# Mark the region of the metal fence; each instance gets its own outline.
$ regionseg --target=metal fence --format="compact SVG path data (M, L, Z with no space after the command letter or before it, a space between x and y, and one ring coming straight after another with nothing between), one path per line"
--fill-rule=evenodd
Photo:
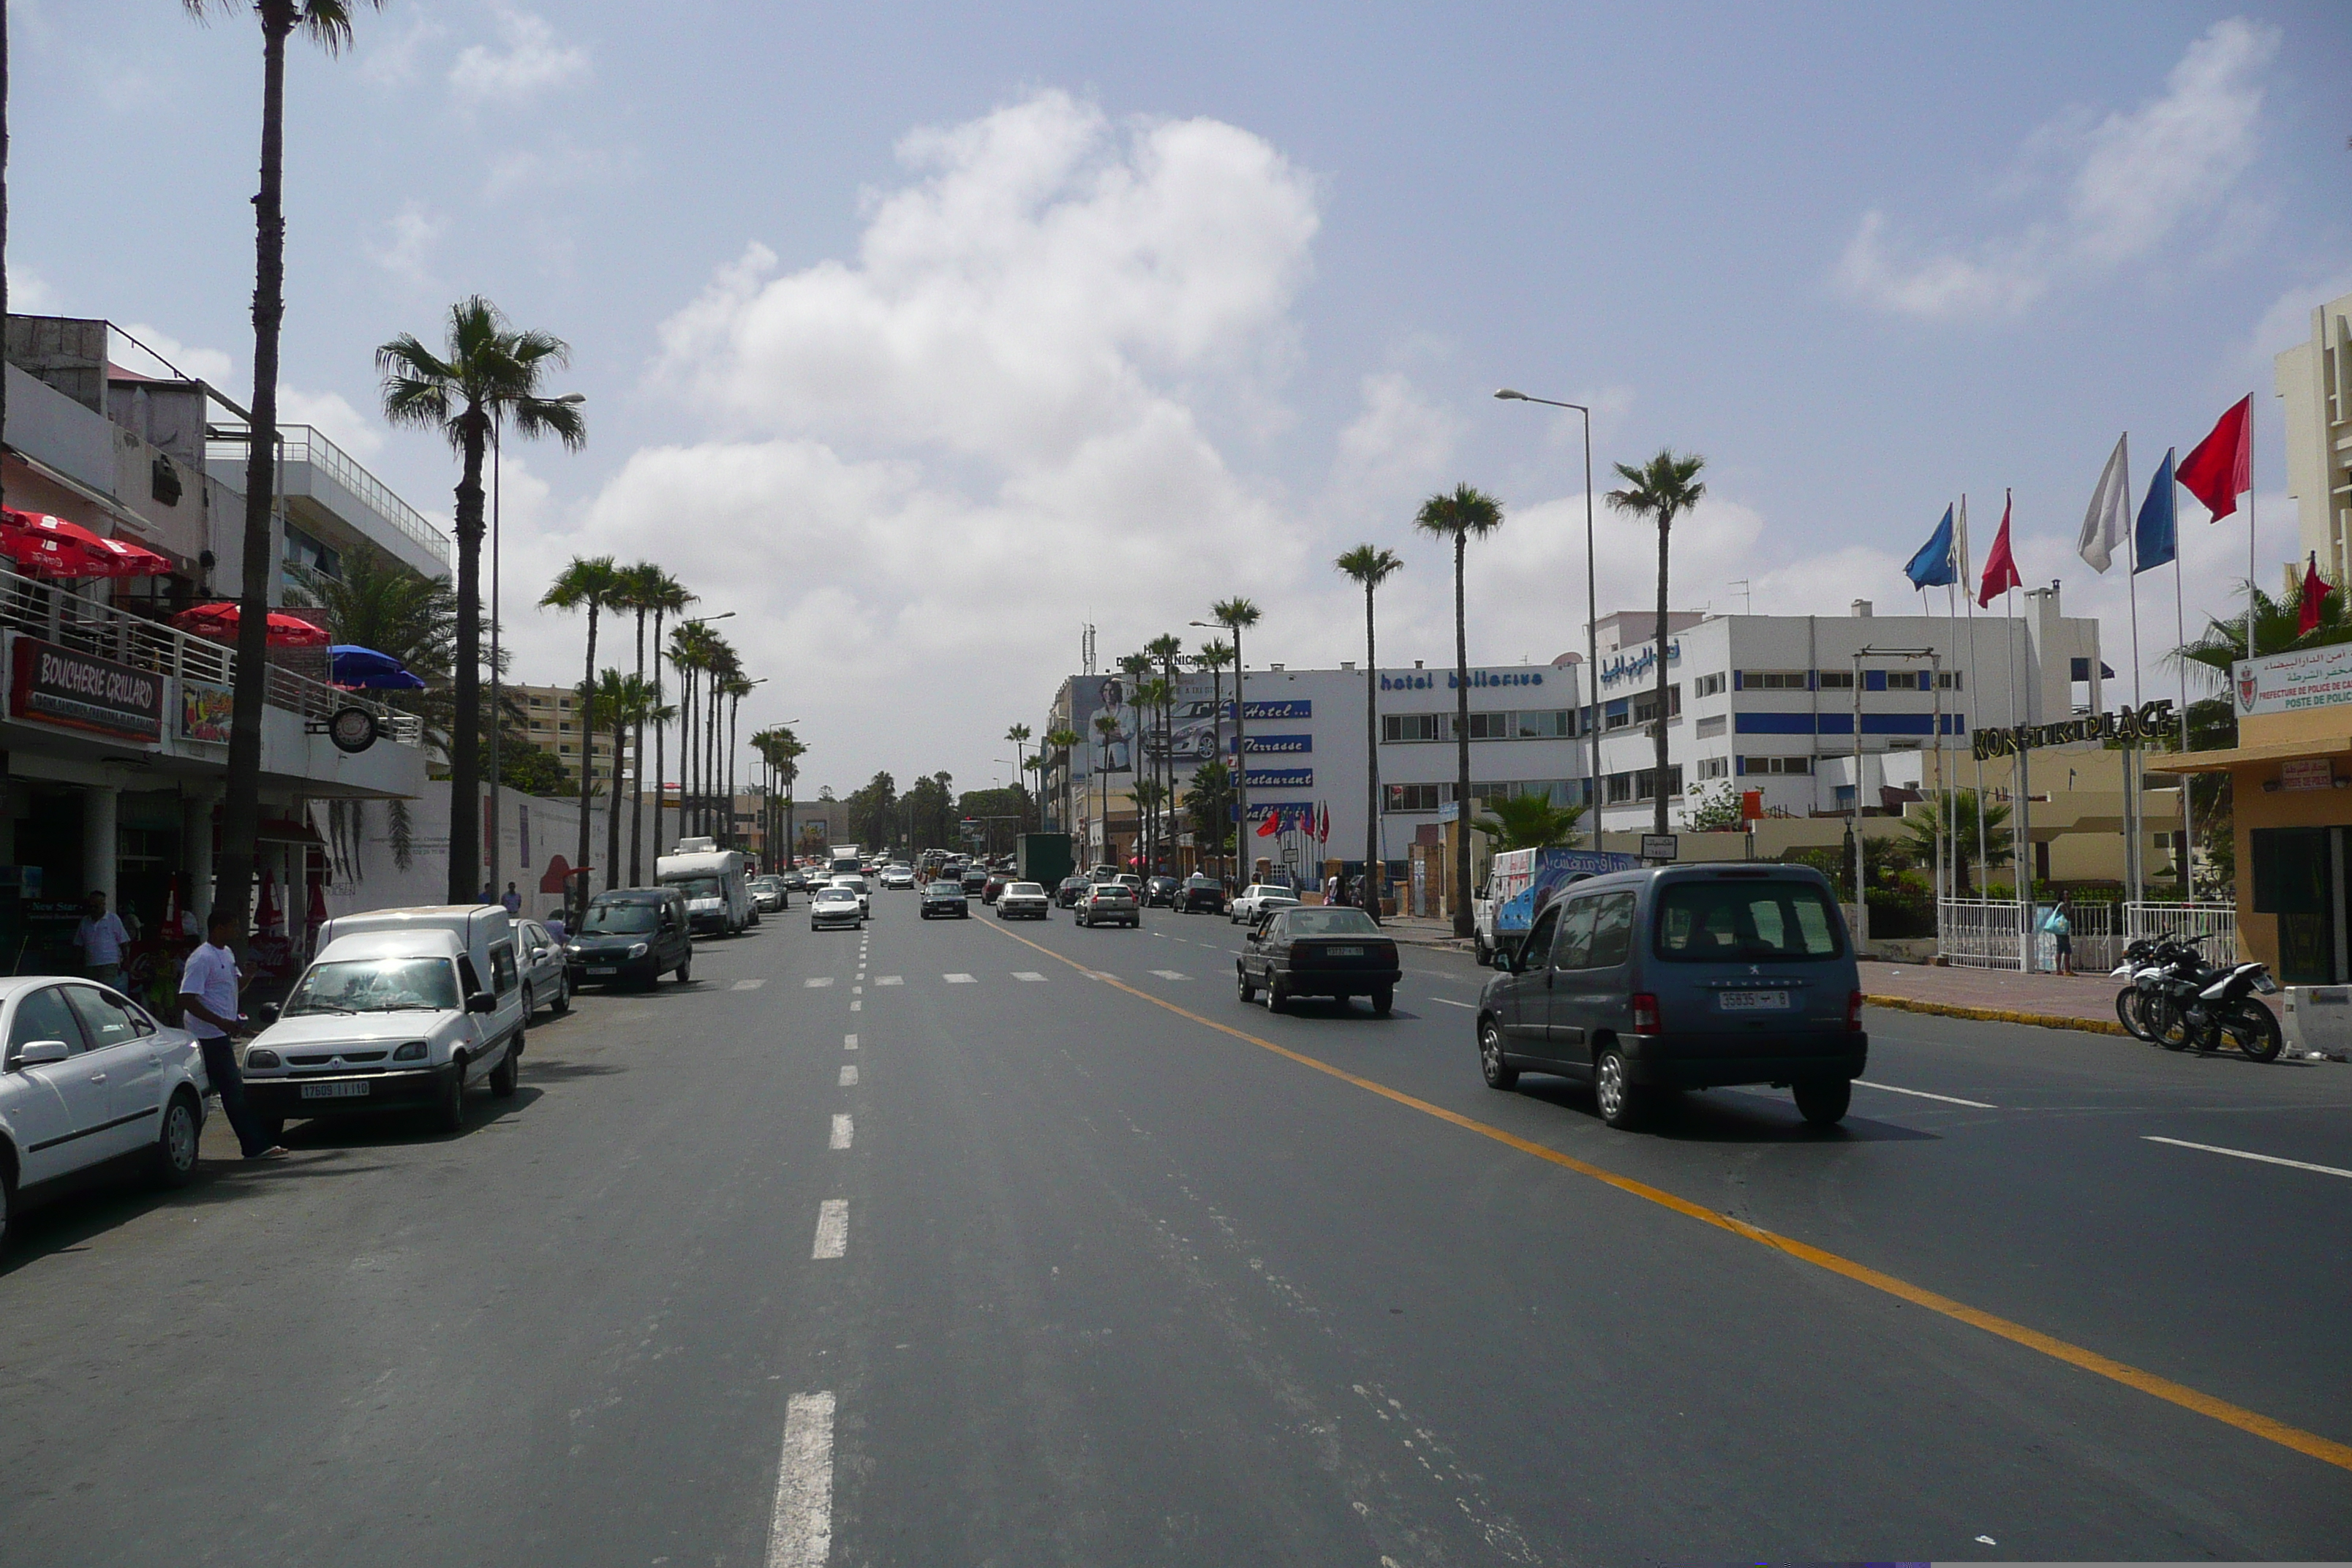
M2233 961L2240 954L2237 913L2234 905L2211 903L2142 902L2126 904L2126 942L2147 937L2206 938L2200 948L2209 960L2218 963Z
M2204 937L2203 951L2216 962L2229 960L2237 953L2237 920L2233 905L2147 902L2070 902L2068 911L2074 967L2080 973L2099 973L2119 963L2129 942L2147 937ZM1937 902L1939 952L1950 965L2021 971L2028 911L2013 901L1945 900ZM2034 931L2034 969L2047 973L2055 966L2055 938Z
M1938 945L1940 953L1950 964L1974 968L2021 970L2021 932L2024 915L2020 904L2011 900L1943 900L1937 902Z
M278 426L281 464L308 464L334 479L354 498L368 506L404 534L430 552L446 568L451 562L451 542L448 537L314 426ZM214 426L215 433L206 443L207 460L242 461L250 451L250 439L239 426Z

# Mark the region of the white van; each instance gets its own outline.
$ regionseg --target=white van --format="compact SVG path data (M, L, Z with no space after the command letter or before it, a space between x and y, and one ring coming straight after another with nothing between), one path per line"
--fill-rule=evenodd
M410 1107L428 1108L446 1131L462 1127L464 1090L485 1080L499 1098L515 1093L527 1023L513 924L504 909L493 905L431 907L373 911L330 920L320 928L320 950L282 1005L261 1009L269 1025L244 1048L241 1062L247 1099L274 1137L286 1120Z
M656 859L656 880L662 886L677 886L685 895L691 931L733 936L758 921L758 913L749 888L744 858L740 852L718 849L709 837L680 839L675 852Z

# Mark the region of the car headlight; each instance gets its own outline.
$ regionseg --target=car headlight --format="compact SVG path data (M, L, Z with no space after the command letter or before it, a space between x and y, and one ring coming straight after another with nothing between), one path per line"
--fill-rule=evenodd
M574 956L581 955L584 950L582 943L575 941L566 943L564 950L567 955Z
M649 945L642 942L632 944L626 955L631 959L644 958L650 951Z
M399 1045L393 1054L393 1061L411 1061L424 1059L427 1053L427 1042L421 1040L413 1040Z
M244 1060L245 1067L257 1069L279 1068L281 1064L278 1052L266 1048L252 1048L247 1052Z

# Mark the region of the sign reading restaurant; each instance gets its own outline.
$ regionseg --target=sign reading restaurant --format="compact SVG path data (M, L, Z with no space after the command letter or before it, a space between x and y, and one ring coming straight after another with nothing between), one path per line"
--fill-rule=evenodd
M152 742L161 740L163 718L163 680L157 675L20 635L15 639L9 710L12 717L85 731L107 736Z
M2232 687L2240 714L2245 715L2292 711L2352 702L2352 645L2336 645L2237 661L2232 665Z

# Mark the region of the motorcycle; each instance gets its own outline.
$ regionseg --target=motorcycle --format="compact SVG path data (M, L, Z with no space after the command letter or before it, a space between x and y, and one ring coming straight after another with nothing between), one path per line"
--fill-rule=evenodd
M2135 1037L2175 1050L2187 1048L2192 1039L2181 1016L2196 991L2221 975L2221 970L2209 971L2195 945L2204 938L2139 938L2126 951L2126 962L2112 972L2112 977L2126 978L2129 984L2117 994L2116 1009L2119 1021Z
M2191 1048L2210 1054L2231 1043L2252 1060L2269 1063L2281 1054L2284 1039L2275 1016L2253 994L2275 994L2279 989L2261 963L2209 967L2189 941L2164 940L2147 956L2148 962L2132 973L2135 1002L2118 998L2118 1015L2128 1027L2137 1020L2140 1037L2174 1051Z
M2233 966L2227 973L2199 993L2198 1005L2189 1014L2198 1051L2208 1053L2219 1050L2225 1044L2235 1044L2243 1056L2259 1062L2269 1062L2280 1056L2284 1039L2277 1017L2253 994L2276 994L2279 988L2263 963L2250 963Z

